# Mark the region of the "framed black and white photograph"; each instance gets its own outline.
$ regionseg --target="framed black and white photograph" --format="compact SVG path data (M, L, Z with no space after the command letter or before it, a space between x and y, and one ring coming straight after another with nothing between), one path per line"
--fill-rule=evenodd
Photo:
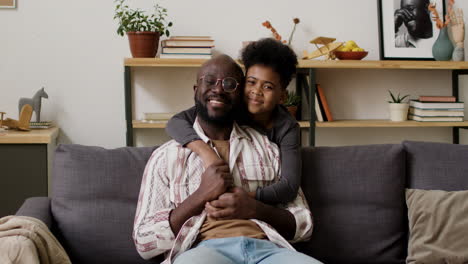
M382 60L434 60L432 53L432 47L438 36L439 31L429 9L429 4L434 3L439 14L445 15L445 0L378 0L380 56Z
M0 0L0 8L15 8L16 6L16 0Z

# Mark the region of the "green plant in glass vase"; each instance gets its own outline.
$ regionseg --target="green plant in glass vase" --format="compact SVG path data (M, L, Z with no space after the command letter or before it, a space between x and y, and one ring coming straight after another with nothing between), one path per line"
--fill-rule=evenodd
M137 58L142 57L155 57L158 49L160 36L170 36L169 28L172 26L172 22L167 22L167 9L157 4L154 5L154 10L150 15L140 9L132 9L126 4L126 0L115 0L116 5L114 19L118 20L119 24L117 29L117 33L122 36L126 33L129 40L132 56Z

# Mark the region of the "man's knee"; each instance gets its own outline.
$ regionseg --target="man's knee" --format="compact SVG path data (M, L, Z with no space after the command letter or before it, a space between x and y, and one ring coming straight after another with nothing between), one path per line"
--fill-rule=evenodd
M180 255L175 259L174 264L213 264L233 264L233 262L229 259L215 250L215 249L204 247L199 247L188 250Z
M271 255L266 262L259 262L262 263L270 263L274 264L278 263L291 263L312 264L321 264L323 263L305 254L287 249L281 249L280 251L275 254Z

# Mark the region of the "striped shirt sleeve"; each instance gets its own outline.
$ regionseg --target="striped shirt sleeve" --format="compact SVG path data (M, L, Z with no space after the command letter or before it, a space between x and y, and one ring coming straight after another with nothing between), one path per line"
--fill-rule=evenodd
M309 240L312 234L313 226L312 214L309 208L306 200L301 188L300 188L297 196L295 200L287 204L285 209L292 213L295 219L296 223L296 231L293 240L288 242L293 243Z
M168 173L168 153L167 149L162 146L154 151L146 166L143 177L141 186L135 219L133 233L133 239L137 250L143 259L149 259L166 252L172 248L175 236L170 226L169 219L170 212L176 207L170 200L170 191Z

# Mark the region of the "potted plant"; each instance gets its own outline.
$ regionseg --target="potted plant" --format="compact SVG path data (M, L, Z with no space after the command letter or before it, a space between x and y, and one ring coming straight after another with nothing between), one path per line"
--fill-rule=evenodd
M156 3L154 7L154 13L147 15L143 10L137 9L132 9L124 2L127 0L116 0L115 17L113 18L119 20L119 26L117 30L117 33L122 36L126 33L129 40L132 56L136 58L147 57L155 57L158 49L160 36L163 35L169 36L170 33L168 28L172 26L172 22L166 22L167 10Z
M285 102L283 104L288 110L291 114L293 116L296 118L296 115L298 106L301 102L301 97L297 95L294 91L287 91L287 94Z
M391 93L393 92L389 91L392 100L387 102L389 102L390 116L390 120L393 121L403 121L407 120L408 111L409 105L408 103L405 103L402 101L410 95L406 95L402 97L401 98L399 93L396 97Z

